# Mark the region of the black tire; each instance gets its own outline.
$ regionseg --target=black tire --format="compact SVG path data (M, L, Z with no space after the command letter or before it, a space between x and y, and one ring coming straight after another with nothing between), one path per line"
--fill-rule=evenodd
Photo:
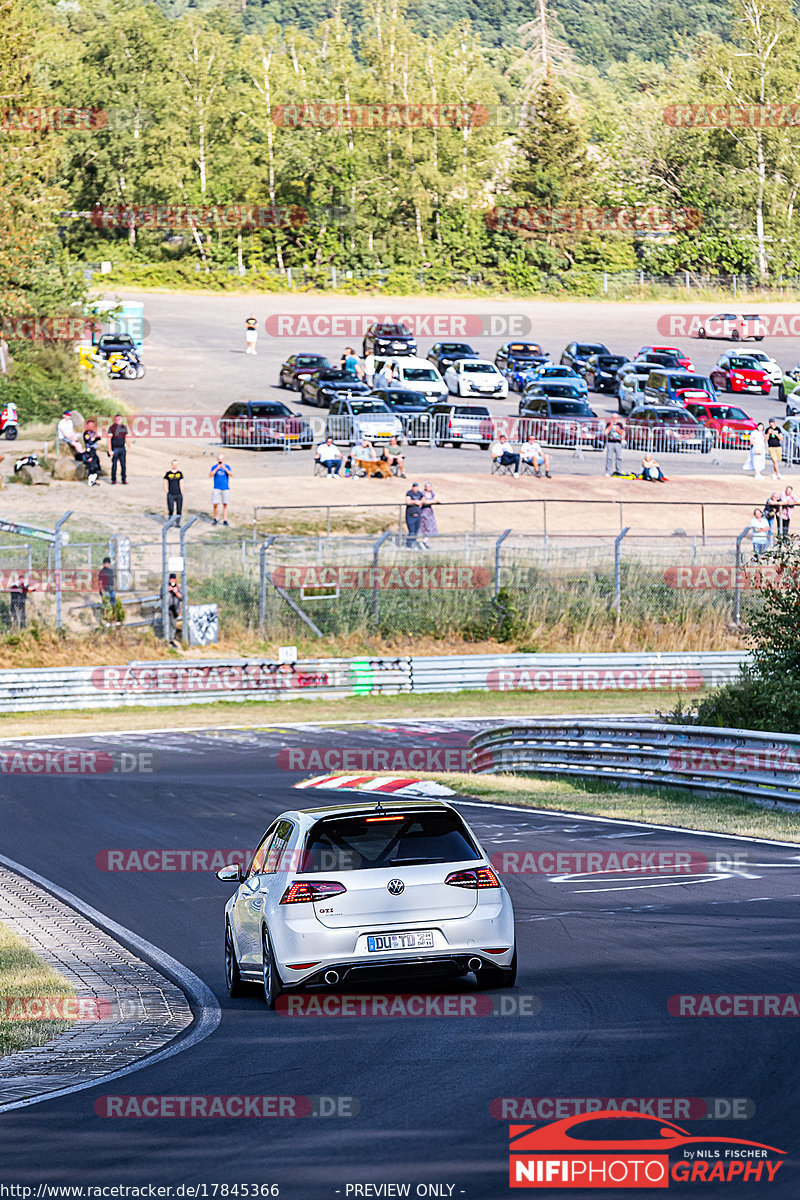
M236 957L229 923L226 919L225 928L225 971L226 985L229 996L235 999L245 994L246 986L243 981L239 969L238 961Z
M727 393L731 393L733 389L729 378L726 377L725 384L725 390Z
M511 987L515 985L517 974L517 951L515 943L511 964L506 968L485 966L476 972L476 978L478 990L485 990L498 988Z
M136 378L139 379L143 378L146 374L146 369L143 363L139 363L136 367Z
M264 926L262 933L262 976L265 1002L268 1010L274 1010L277 1000L283 989L282 984L275 962L268 931Z
M783 382L780 382L778 390L778 397L779 401L784 402L786 398L785 388L784 387Z
M287 384L284 381L283 373L279 373L279 380L278 384L279 388L286 388Z
M490 442L480 442L478 447L482 450L488 450L490 446Z
M738 330L733 330L731 336L731 341L737 342L741 339Z
M18 428L15 426L10 426L5 431L5 439L11 441L16 440L18 433Z
M700 327L697 332L697 337L700 339L705 339L707 335L706 336L706 331L704 327Z

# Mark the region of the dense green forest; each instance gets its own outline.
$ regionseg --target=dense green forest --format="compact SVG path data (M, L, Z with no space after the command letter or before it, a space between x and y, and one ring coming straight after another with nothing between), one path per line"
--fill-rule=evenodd
M156 4L137 0L0 0L5 135L0 147L0 287L6 310L72 301L76 284L69 264L104 259L128 266L156 264L167 279L247 271L280 278L291 268L360 273L425 271L429 283L469 271L500 286L536 291L547 279L579 292L586 270L752 274L766 281L799 272L797 112L798 21L788 0L733 0L729 14L709 4L693 13L707 31L687 30L682 10L672 4L614 9L584 5L536 18L507 6L492 19L492 8L411 8L407 0L351 0L328 16L312 7L271 11L248 0L166 14ZM92 114L91 120L26 126L12 115L42 105ZM716 105L714 120L688 124L673 113L702 112ZM364 112L383 113L376 126L364 125Z

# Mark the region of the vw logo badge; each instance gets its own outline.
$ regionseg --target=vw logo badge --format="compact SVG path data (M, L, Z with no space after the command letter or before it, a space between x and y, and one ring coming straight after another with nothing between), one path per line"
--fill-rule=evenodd
M402 880L398 879L391 879L387 885L387 889L391 895L400 895L404 890L404 884Z

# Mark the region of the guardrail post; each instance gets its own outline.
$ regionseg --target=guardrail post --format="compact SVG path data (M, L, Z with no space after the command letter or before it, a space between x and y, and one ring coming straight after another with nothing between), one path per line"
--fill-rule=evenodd
M164 641L169 642L169 612L168 583L168 552L167 539L168 531L181 519L177 513L167 518L162 527L162 575L161 598L162 635Z
M380 607L379 594L379 554L380 548L386 540L390 537L391 531L387 530L381 536L374 545L373 550L373 568L372 572L373 590L373 619L376 626L379 622Z
M499 592L500 562L502 544L512 531L511 529L506 529L497 540L495 544L494 582L494 597L497 598Z
M616 620L619 621L621 617L621 555L622 541L629 531L630 527L625 527L615 539L614 548L614 582L615 608Z
M266 552L275 540L275 535L269 535L262 545L260 550L259 563L259 633L262 638L265 638L266 616Z
M62 593L61 576L62 554L62 536L61 529L72 514L71 509L54 525L54 553L55 577L56 628L60 630L62 626Z
M749 530L747 527L736 537L735 562L734 600L733 607L733 622L737 627L740 623L741 589L740 573L741 565L741 544L744 538L749 535Z

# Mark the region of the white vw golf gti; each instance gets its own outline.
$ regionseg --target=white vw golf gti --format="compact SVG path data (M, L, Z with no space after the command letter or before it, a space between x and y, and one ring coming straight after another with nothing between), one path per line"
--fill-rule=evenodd
M245 873L237 864L221 868L216 877L239 885L225 908L225 962L227 987L232 998L241 994L246 983L262 981L267 1005L272 1009L280 992L308 986L334 988L340 983L418 975L475 975L479 988L513 986L517 974L513 907L509 896L477 840L456 810L442 801L393 802L343 805L285 812L270 825Z

